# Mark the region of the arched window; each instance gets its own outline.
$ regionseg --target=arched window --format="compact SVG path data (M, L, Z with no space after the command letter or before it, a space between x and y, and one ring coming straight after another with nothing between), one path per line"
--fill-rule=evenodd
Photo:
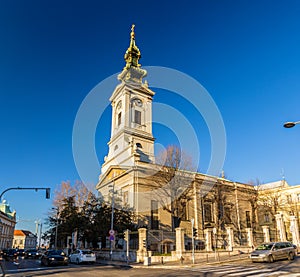
M132 122L139 125L142 125L142 118L143 104L142 100L141 100L137 98L133 98L131 101L132 113Z

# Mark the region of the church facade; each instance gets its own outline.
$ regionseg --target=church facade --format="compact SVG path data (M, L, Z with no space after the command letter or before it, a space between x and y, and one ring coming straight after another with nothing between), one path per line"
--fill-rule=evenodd
M135 42L134 25L130 35L130 44L124 56L126 64L123 70L118 77L120 83L112 93L110 100L112 107L112 122L108 153L104 161L96 188L107 202L114 198L118 205L125 209L131 209L134 214L133 220L137 226L146 228L150 235L147 243L150 250L157 251L161 250L162 244L161 233L165 232L165 243L168 243L171 249L175 247L175 230L179 228L183 230L187 239L186 249L190 244L189 238L195 237L196 241L196 248L202 249L208 238L213 241L211 247L226 248L236 246L246 246L250 247L266 240L267 235L276 238L278 231L276 224L268 227L262 219L264 214L263 209L259 207L259 197L261 193L255 186L227 180L223 177L211 176L166 165L156 163L154 155L154 138L152 132L152 101L155 94L148 86L147 82L142 79L148 74L139 63L141 53Z

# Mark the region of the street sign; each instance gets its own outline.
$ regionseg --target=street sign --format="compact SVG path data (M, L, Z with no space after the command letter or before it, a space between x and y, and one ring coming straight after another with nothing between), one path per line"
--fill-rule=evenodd
M109 239L111 240L109 241L114 241L115 238L114 235L110 235Z
M115 231L111 229L110 231L109 229L109 235L114 236L115 232Z

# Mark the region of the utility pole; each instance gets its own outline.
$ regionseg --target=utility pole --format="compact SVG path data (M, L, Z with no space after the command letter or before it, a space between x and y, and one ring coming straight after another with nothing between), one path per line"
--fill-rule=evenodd
M113 179L112 187L113 188L109 191L112 192L112 196L111 215L111 227L109 232L110 234L110 257L112 261L113 245L113 244L115 240L115 233L113 227L114 229L114 199L115 189L114 191L115 184L115 180ZM114 178L115 176L112 177Z
M191 221L192 237L192 262L194 265L195 261L195 254L194 239L194 218L192 218Z
M126 243L126 259L128 265L129 262L129 250L130 234L128 229L127 229L124 234L124 236Z
M56 219L55 234L55 240L54 244L56 250L57 248L58 232L58 227L59 215L59 211L58 207L56 208L51 208L56 211Z
M42 225L44 224L40 223L40 229L39 236L38 249L40 249L41 243L42 229Z

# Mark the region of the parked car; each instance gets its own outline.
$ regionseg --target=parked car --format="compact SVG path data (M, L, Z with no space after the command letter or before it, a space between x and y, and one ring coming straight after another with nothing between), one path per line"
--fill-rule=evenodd
M95 263L96 261L96 257L95 253L88 249L76 249L69 257L69 261L72 263L74 263L78 264L87 262L88 263Z
M293 260L296 255L296 249L295 249L293 244L289 242L271 242L269 243L264 243L258 246L250 255L250 259L254 262L275 262L273 261L284 259Z
M24 254L24 258L30 258L37 259L41 257L40 252L36 249L28 249L26 250L25 250Z
M42 255L41 260L41 265L47 266L54 265L68 265L69 260L66 254L61 250L48 250Z
M16 259L18 255L17 254L17 250L12 248L10 249L3 249L2 252L2 256L5 260L9 261L8 260Z
M17 249L17 255L20 256L24 256L25 254L25 250L23 249Z

